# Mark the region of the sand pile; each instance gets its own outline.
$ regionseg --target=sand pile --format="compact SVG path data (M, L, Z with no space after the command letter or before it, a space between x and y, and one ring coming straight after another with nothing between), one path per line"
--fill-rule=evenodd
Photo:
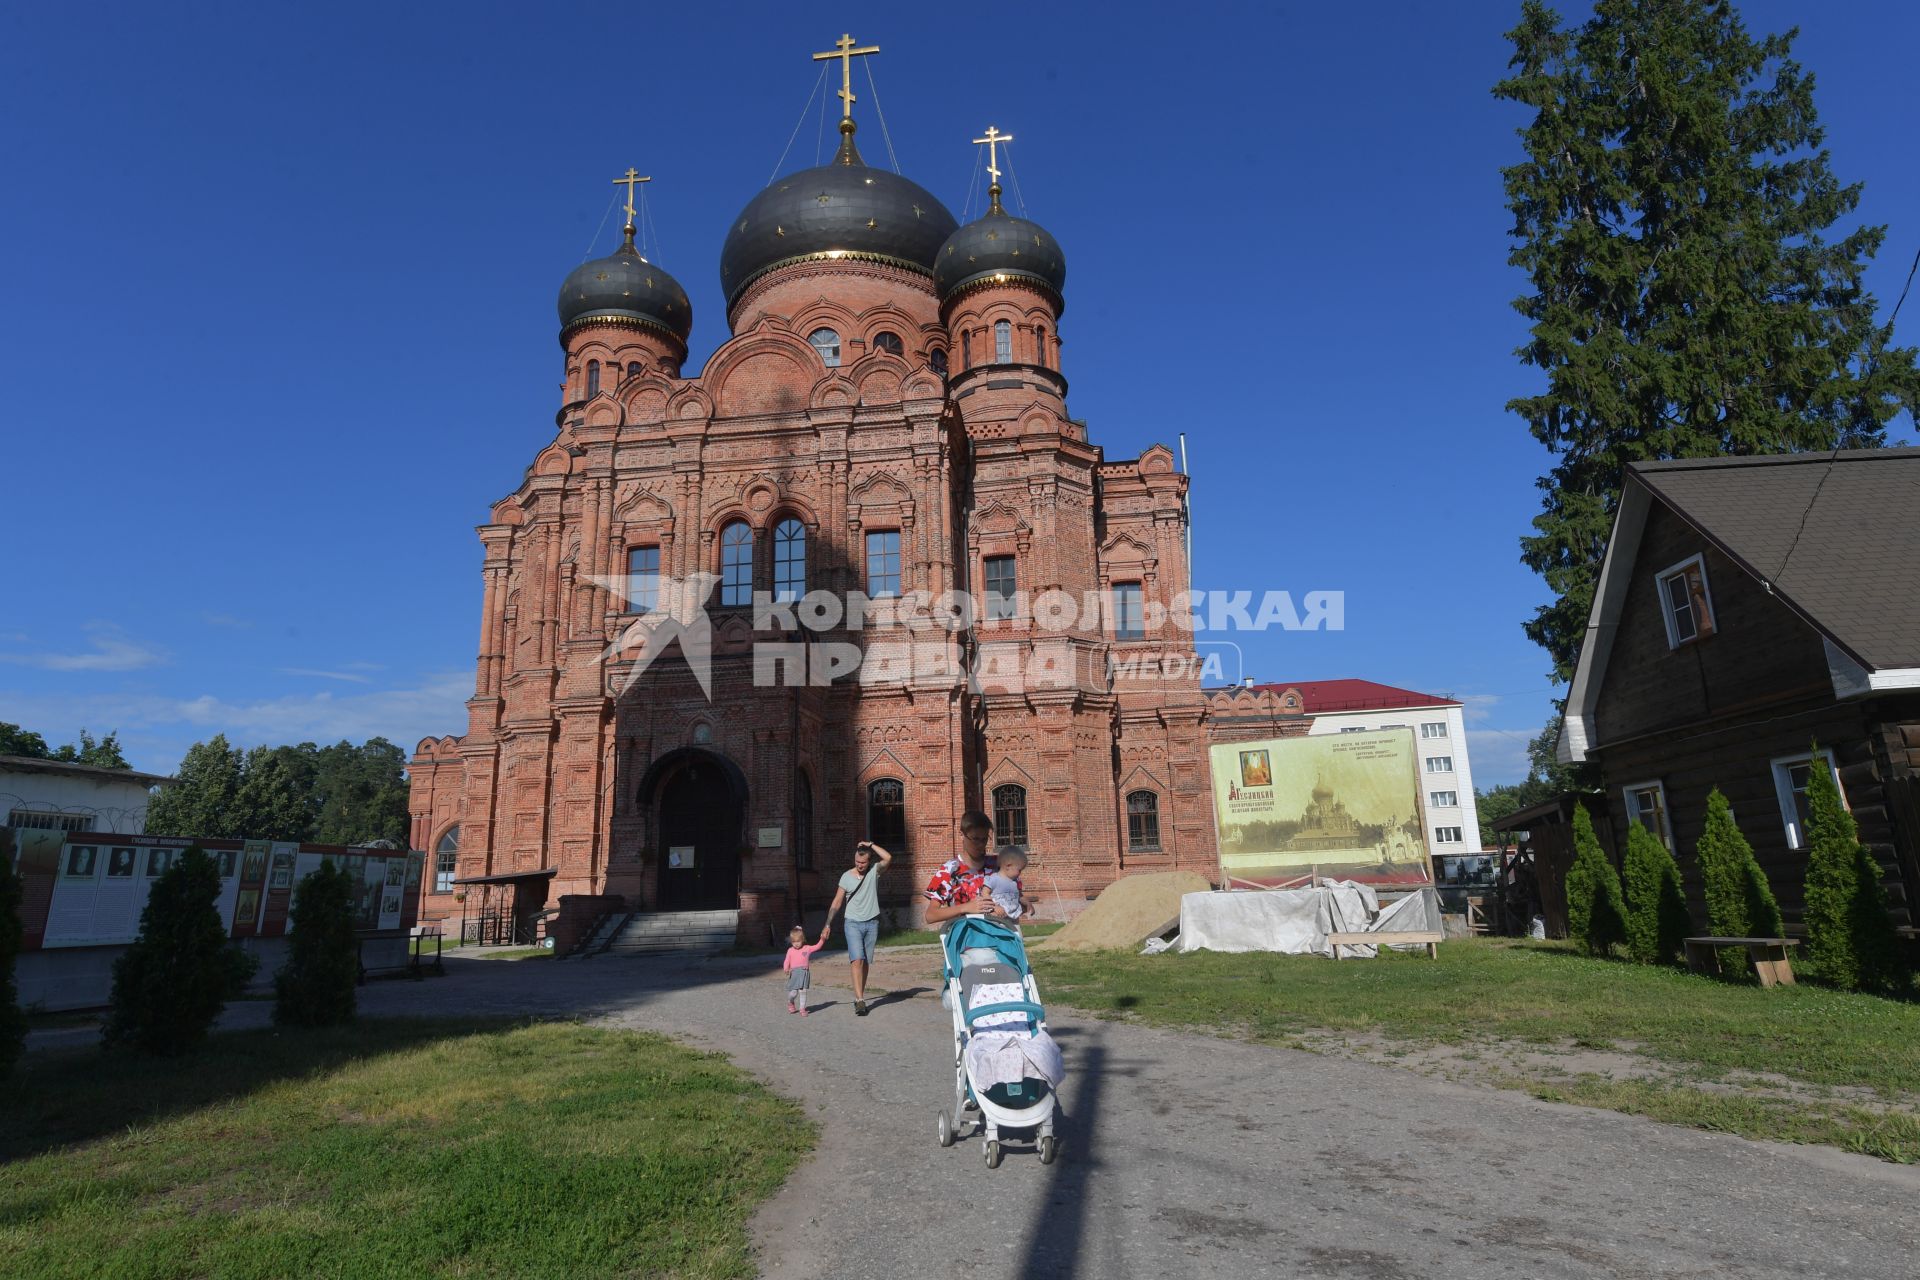
M1030 945L1037 948L1082 950L1116 948L1137 948L1149 937L1165 931L1178 922L1182 894L1207 891L1212 887L1204 876L1185 871L1129 875L1114 882L1063 929Z

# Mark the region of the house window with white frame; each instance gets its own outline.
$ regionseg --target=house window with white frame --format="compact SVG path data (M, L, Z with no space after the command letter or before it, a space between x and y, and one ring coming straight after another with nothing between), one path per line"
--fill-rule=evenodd
M1424 722L1419 726L1422 739L1436 739L1448 737L1448 728L1445 722Z
M1458 807L1458 794L1454 791L1434 791L1429 793L1429 802L1431 807Z
M1623 790L1629 820L1643 826L1672 852L1673 846L1672 833L1663 785L1657 782L1627 786Z
M1428 773L1444 773L1453 771L1453 762L1450 756L1425 757L1425 768Z
M1807 828L1810 816L1807 789L1815 759L1821 760L1830 771L1834 770L1832 759L1825 751L1817 755L1805 754L1777 758L1771 762L1776 792L1789 848L1799 850L1807 848ZM1839 788L1838 773L1833 771L1835 786ZM1846 800L1842 791L1842 804Z
M1661 607L1669 645L1672 649L1716 633L1702 556L1696 555L1658 574L1657 580Z
M1435 842L1440 844L1463 843L1462 828L1458 826L1439 826L1434 828Z

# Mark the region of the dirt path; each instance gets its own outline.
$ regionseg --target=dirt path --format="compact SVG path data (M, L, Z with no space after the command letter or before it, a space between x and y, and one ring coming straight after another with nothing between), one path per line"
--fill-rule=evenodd
M950 1083L946 1015L937 1002L937 954L919 949L881 954L874 985L893 992L867 1019L854 1018L842 964L822 963L816 974L815 1015L787 1016L777 962L749 959L492 963L456 960L447 980L369 986L362 1006L368 1014L483 1012L580 1016L662 1031L723 1052L812 1108L824 1135L818 1153L763 1210L754 1224L764 1275L782 1280L827 1277L1171 1277L1328 1276L1399 1280L1492 1276L1907 1277L1920 1235L1910 1209L1920 1191L1920 1172L1819 1148L1779 1147L1667 1127L1615 1113L1560 1106L1380 1065L1084 1019L1057 1010L1052 1020L1071 1072L1062 1096L1067 1151L1051 1169L1023 1149L989 1172L976 1142L940 1150L933 1119Z

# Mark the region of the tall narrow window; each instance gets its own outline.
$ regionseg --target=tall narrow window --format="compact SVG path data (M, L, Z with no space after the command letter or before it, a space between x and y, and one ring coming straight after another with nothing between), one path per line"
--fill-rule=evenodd
M1036 328L1035 334L1036 354L1039 363L1044 366L1051 367L1050 355L1047 344L1047 332L1044 327Z
M643 366L641 362L635 361L629 361L626 367L626 378L631 379L639 377L643 371Z
M1660 574L1658 578L1663 615L1670 647L1676 648L1682 644L1713 635L1715 627L1702 557L1697 555Z
M994 789L992 794L995 834L997 846L1026 845L1028 839L1027 816L1027 798L1025 788L1016 784L1005 784Z
M828 368L838 367L841 362L841 346L840 337L836 331L830 328L822 327L809 334L809 341Z
M1000 320L994 323L994 363L1004 364L1012 362L1012 342L1010 321Z
M901 593L901 559L899 530L869 532L866 538L866 564L867 594L870 598L895 597Z
M636 614L650 613L658 604L658 585L660 562L660 548L656 546L630 548L628 570L626 612Z
M900 336L890 331L882 331L874 335L872 342L873 349L897 356L902 356L904 352L904 346Z
M903 783L893 779L879 779L870 784L868 791L868 839L895 854L904 851L906 843L906 826Z
M1114 632L1116 638L1122 640L1137 640L1145 638L1145 631L1141 583L1116 583L1113 588Z
M720 602L722 606L743 606L751 603L753 568L752 529L743 521L737 521L727 525L721 532L721 571Z
M988 620L1013 619L1016 615L1015 605L1016 585L1016 559L1012 556L995 556L985 558L986 616Z
M789 518L780 522L775 531L774 546L774 594L777 601L796 601L806 593L806 532L804 524L799 519Z
M1129 851L1134 852L1159 851L1160 843L1156 794L1150 791L1137 791L1127 795L1128 833Z
M793 845L796 864L800 870L811 869L813 861L813 803L810 780L803 769L796 772L796 782Z
M456 873L459 838L459 828L456 824L446 832L436 846L434 893L446 893L453 889L453 881Z
M587 374L586 395L589 399L599 394L601 373L599 360L590 360L587 365Z
M942 378L947 377L949 370L948 357L945 350L936 348L929 353L929 363L934 372Z

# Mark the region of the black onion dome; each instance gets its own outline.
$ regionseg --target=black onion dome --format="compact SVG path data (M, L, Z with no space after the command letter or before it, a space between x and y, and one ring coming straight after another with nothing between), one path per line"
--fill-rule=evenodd
M865 166L847 133L834 163L781 177L753 198L731 225L721 255L722 284L729 308L752 282L776 267L798 261L839 257L889 263L932 275L938 249L956 229L956 219L937 198L915 183L899 175Z
M1038 283L1061 298L1066 276L1065 255L1050 233L1032 221L1007 214L996 202L986 215L958 229L941 247L935 271L936 288L942 303L969 286L993 277L1021 277Z
M558 311L563 332L581 323L598 320L633 323L664 329L684 343L692 328L692 308L684 289L668 272L644 259L635 249L630 229L623 244L613 255L584 263L567 276L559 294Z

